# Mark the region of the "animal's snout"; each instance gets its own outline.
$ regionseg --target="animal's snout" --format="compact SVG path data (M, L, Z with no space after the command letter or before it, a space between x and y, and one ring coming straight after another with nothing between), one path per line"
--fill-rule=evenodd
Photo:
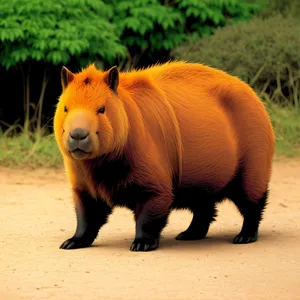
M70 135L71 139L78 140L82 140L86 138L89 134L90 133L85 130L81 128L76 128L76 129L70 132Z
M76 128L69 133L68 142L69 151L72 152L78 151L82 151L87 153L91 152L91 139L88 131L85 130L81 128Z

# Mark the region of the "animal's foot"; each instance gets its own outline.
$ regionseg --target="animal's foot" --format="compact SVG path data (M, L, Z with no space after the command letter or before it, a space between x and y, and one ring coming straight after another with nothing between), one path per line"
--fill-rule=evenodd
M133 241L130 248L131 251L150 251L154 250L158 248L159 241L158 239L146 238L138 238Z
M60 249L64 249L68 250L71 249L75 249L88 247L92 244L81 238L77 238L71 237L73 238L68 239L61 244Z
M243 244L252 243L256 241L257 241L258 237L258 233L257 231L255 232L250 234L248 233L244 233L242 232L240 233L234 238L233 243L236 244Z

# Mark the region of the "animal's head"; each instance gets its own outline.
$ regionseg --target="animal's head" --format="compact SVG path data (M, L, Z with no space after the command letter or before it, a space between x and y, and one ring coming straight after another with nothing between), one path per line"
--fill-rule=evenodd
M75 74L70 71L65 67L62 68L61 75L62 92L56 110L54 120L54 131L57 142L61 152L65 155L78 160L95 158L105 154L121 150L126 142L128 130L128 119L123 105L118 96L119 73L117 68L113 67L109 70L105 72L99 71L92 65L80 72Z

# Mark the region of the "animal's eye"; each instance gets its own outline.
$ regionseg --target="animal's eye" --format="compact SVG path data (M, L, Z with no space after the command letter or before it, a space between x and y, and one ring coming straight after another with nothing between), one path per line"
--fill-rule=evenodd
M68 110L66 106L64 106L64 112L67 112Z
M103 114L105 111L105 106L103 106L98 110L98 114L99 113Z

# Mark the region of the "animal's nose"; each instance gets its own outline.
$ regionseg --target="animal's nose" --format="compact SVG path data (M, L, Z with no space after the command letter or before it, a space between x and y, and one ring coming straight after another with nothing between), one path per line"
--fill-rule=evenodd
M86 138L89 134L89 132L81 128L78 128L74 129L74 130L70 132L70 137L75 140L82 140Z
M81 128L77 128L75 129L69 133L68 143L69 151L72 152L79 150L80 151L87 152L91 152L92 146L92 140L89 134L89 132Z

